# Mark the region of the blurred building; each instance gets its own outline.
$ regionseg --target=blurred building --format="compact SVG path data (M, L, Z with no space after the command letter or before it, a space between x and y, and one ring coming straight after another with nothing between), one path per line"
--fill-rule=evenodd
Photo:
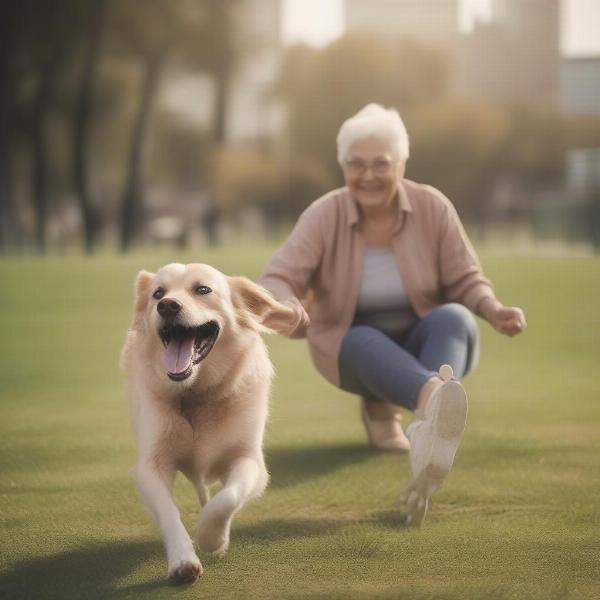
M231 91L228 122L226 126L227 138L231 141L244 143L262 141L273 136L281 126L282 113L279 106L269 99L270 91L278 73L284 50L281 34L281 0L246 0L240 4L241 15L239 21L240 27L247 49L240 65Z
M504 102L520 101L558 106L560 94L560 33L559 29L560 9L560 0L492 0L492 20L488 23L477 22L471 33L465 35L461 52L462 62L460 71L461 85L465 90L490 100Z
M461 0L371 0L367 2L363 0L345 0L345 27L347 32L368 32L392 41L399 38L408 37L424 41L430 44L442 47L456 73L460 61L461 40L462 36L459 28ZM462 78L454 77L450 80L456 84Z
M471 33L461 32L459 25L461 18L461 1L454 0L346 0L346 27L348 31L373 31L385 37L410 36L441 45L450 53L455 67L455 87L458 91L501 102L522 101L553 105L558 105L560 90L559 22L560 0L491 0L492 15L490 22L476 21Z
M346 28L347 32L358 31L368 31L389 37L412 36L435 43L455 44L459 35L458 23L459 19L460 0L345 0Z
M585 115L600 115L600 56L593 57L575 57L563 59L561 66L561 100L562 108L571 113Z
M563 59L561 66L561 106L568 113L581 115L600 116L600 56L593 57L574 57ZM568 189L577 194L600 189L600 148L572 149L566 153L566 185Z
M589 149L575 149L567 152L566 184L569 189L576 190L600 189L600 148L593 148Z

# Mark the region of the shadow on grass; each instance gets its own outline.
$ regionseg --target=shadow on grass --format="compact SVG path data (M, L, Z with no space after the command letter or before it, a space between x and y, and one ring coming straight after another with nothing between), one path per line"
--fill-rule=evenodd
M271 519L252 525L236 527L232 535L236 541L252 544L268 544L274 542L293 538L297 539L309 537L316 537L331 533L347 525L347 521L333 519L291 518L289 519Z
M233 535L236 541L252 544L267 544L288 539L297 539L329 535L358 523L375 523L381 527L398 530L406 529L406 516L403 512L387 510L375 515L353 518L342 517L338 519L333 518L289 519L272 519L255 524L235 528Z
M589 452L589 448L584 441L581 445L569 444L561 440L556 440L551 443L531 442L509 438L493 439L472 433L470 442L477 446L477 452L471 452L461 455L461 466L469 468L488 468L492 463L495 467L506 466L511 467L534 464L541 464L545 462L550 466L556 465L557 461L563 464L567 462L577 464L579 460Z
M363 444L347 445L337 446L307 447L277 447L266 450L266 461L271 474L270 487L286 487L298 484L312 478L328 474L344 466L356 464L373 459L381 453Z
M119 542L73 549L63 553L24 561L16 565L9 571L0 575L0 596L4 598L45 600L50 599L118 599L153 590L172 587L162 571L157 579L130 585L119 582L150 558L163 558L164 551L160 542Z
M160 541L127 543L120 542L77 548L61 553L22 561L0 576L0 597L37 600L106 599L117 600L172 587L162 570L155 579L136 582L132 576L130 584L127 578L149 560L164 561L164 551ZM306 448L298 447L272 448L266 454L272 477L271 486L276 487L292 486L309 479L329 474L348 465L354 465L376 458L379 453L365 445L344 445ZM356 519L345 517L338 518L275 519L235 529L234 536L237 540L252 544L262 544L284 539L322 536L348 526L350 522L362 521L361 516ZM380 515L375 519L386 525L398 525L390 515ZM212 563L209 556L208 565Z
M397 530L406 529L406 516L400 509L396 510L387 509L364 515L355 515L351 517L343 515L338 518L305 518L271 519L252 525L238 527L234 528L233 537L236 543L241 542L252 544L267 544L288 539L298 539L310 537L317 537L331 534L355 524L368 523L374 523L382 527Z

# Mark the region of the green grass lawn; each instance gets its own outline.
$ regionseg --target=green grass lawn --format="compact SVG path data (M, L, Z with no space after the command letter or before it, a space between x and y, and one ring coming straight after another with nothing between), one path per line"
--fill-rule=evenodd
M0 599L227 598L407 598L484 598L505 599L600 598L600 260L596 258L552 258L483 251L482 260L502 299L525 308L530 329L515 340L496 335L483 323L483 351L479 369L464 382L470 397L469 424L453 470L444 488L435 496L423 530L405 530L396 501L409 472L408 459L369 450L358 415L357 399L330 386L311 367L305 343L271 336L268 341L277 372L265 447L272 480L265 496L249 505L235 520L230 551L224 559L203 557L205 573L194 587L175 588L165 580L166 563L158 532L141 506L130 475L135 449L129 429L123 380L117 368L118 352L129 320L133 277L139 268L153 269L172 260L209 262L228 273L256 277L273 247L240 243L222 250L189 252L182 256L163 251L126 257L14 259L0 261ZM176 498L186 525L192 529L198 510L192 488L182 479L176 485Z

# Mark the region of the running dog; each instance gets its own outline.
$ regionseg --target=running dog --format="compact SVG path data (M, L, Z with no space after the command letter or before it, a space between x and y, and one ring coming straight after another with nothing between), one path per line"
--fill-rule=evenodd
M195 487L202 508L194 539L201 550L221 555L228 549L232 517L250 500L262 494L268 482L262 447L273 369L260 333L294 330L295 311L274 300L265 289L243 277L229 277L208 265L172 263L162 268L155 274L141 270L136 279L133 318L120 358L120 366L127 377L131 421L138 445L135 479L144 503L160 529L166 550L169 576L178 583L194 583L203 570L171 494L177 471L181 471ZM222 488L210 499L208 485L217 480Z

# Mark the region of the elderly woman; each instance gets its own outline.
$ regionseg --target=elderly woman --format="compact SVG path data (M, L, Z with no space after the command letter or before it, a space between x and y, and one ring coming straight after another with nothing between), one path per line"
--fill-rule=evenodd
M466 423L467 397L459 380L474 367L478 357L479 331L472 312L488 321L496 331L512 337L527 326L522 309L506 307L496 298L489 280L484 277L476 254L450 201L436 189L403 178L410 148L407 132L398 113L372 103L344 122L337 137L338 158L347 185L316 200L303 212L289 238L268 263L260 281L278 299L295 308L295 320L284 333L293 337L307 337L313 362L327 380L344 390L362 396L362 418L371 444L387 450L410 450L411 478L405 493L409 524L421 524L430 495L438 489L449 472ZM397 406L414 411L415 417L404 436L397 414Z

